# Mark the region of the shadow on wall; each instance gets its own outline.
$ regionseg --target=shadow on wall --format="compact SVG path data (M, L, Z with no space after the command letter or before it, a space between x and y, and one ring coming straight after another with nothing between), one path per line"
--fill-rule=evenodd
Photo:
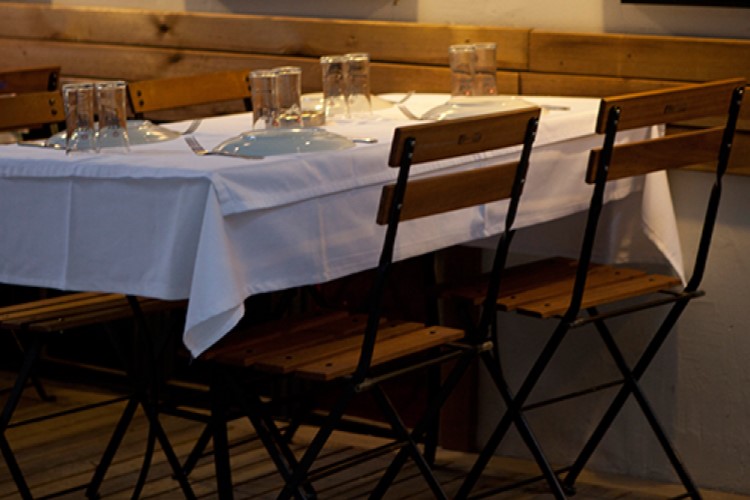
M299 0L276 0L272 3L265 0L185 0L185 10L192 11L219 11L243 14L274 15L358 19L404 21L413 21L417 20L418 0L331 0L310 2Z
M708 7L669 5L623 4L616 0L603 2L603 31L610 33L624 33L691 36L702 36L728 38L750 38L750 8Z

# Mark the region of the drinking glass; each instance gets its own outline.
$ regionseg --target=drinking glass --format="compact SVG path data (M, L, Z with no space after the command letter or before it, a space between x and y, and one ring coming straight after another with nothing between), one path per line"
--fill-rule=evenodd
M66 131L66 153L77 152L96 152L95 119L95 87L93 83L83 83L81 84L69 84L63 85L62 90L65 111Z
M322 73L322 83L325 115L327 119L344 118L349 117L348 98L348 64L345 56L341 55L321 56L320 61Z
M474 45L466 44L458 44L449 46L449 59L451 74L451 95L458 96L469 96L473 95L475 67L476 61L476 51Z
M106 148L108 152L129 152L130 148L127 129L126 96L127 83L122 81L96 83L95 84L98 120L98 129L96 137L97 149Z
M365 53L351 53L344 56L346 63L346 74L348 74L347 86L348 92L348 103L349 113L351 117L364 116L371 116L370 73L369 54Z
M251 95L253 115L253 129L270 128L277 125L279 106L276 84L277 76L273 70L257 70L249 73L251 88Z
M280 127L297 128L302 127L301 85L301 68L293 66L285 66L273 69L276 75L276 87L278 99L278 106L279 110L278 123Z
M475 62L473 84L473 95L482 96L497 95L496 66L496 43L492 42L486 42L482 43L475 43L474 46L476 57Z

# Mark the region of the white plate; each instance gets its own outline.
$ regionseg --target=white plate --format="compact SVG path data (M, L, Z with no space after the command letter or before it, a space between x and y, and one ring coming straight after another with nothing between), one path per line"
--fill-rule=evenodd
M218 145L214 150L226 154L237 156L267 156L311 152L339 150L347 149L354 146L354 142L343 136L318 128L299 128L291 129L279 128L247 132L227 140Z
M172 140L180 137L180 133L168 129L154 124L148 120L127 120L127 126L129 145L139 145ZM66 139L66 132L64 131L54 135L47 140L46 144L50 146L60 146L65 147Z
M435 107L426 112L420 118L424 120L442 120L456 118L466 117L499 112L534 107L534 104L514 96L453 96L445 103Z

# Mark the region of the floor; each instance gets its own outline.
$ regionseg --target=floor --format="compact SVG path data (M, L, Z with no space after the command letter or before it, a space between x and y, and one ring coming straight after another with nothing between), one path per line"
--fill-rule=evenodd
M7 435L36 498L72 488L71 492L56 497L66 499L85 498L81 489L75 489L89 480L125 403L118 403L48 421L9 429ZM256 440L241 442L251 428L243 421L237 421L230 426L230 440L241 443L234 448L232 462L236 499L275 498L281 483L270 460ZM100 493L103 499L130 498L140 466L147 429L143 415L139 411L105 480ZM668 498L682 493L682 489L673 485L656 484L625 478L585 473L581 479L575 499L649 499ZM389 460L387 455L367 464L315 483L320 498L347 499L365 498ZM55 402L42 402L29 390L13 420L32 418L52 408L63 409L108 397L71 385L47 382L46 387L55 397ZM176 483L171 477L163 455L158 448L141 498L156 499L174 499L182 496ZM449 494L455 491L474 458L471 454L441 451L438 457L437 475ZM163 417L162 421L178 455L186 457L202 428L200 423L174 417ZM492 462L480 486L497 485L526 476L535 469L526 461L498 458ZM339 433L324 451L324 460L329 461L356 453L365 447L381 443L379 439ZM387 498L433 498L416 469L410 462ZM198 498L216 498L212 463L208 457L201 460L189 478ZM531 486L492 496L492 498L525 499L550 498L540 482ZM0 499L19 498L7 468L3 463L0 467ZM750 499L750 496L704 491L706 500ZM303 428L295 439L294 447L299 450L313 433L311 429ZM7 387L11 380L11 374L0 372L0 387Z

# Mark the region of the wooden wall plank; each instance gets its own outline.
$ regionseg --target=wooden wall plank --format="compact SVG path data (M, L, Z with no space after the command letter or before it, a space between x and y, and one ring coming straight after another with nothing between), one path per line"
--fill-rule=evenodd
M628 78L589 76L547 73L524 72L520 74L520 83L521 93L528 95L561 95L579 97L602 97L640 91L651 90L684 84L686 82L671 80L651 80Z
M498 67L504 69L526 69L528 65L528 29L464 26L441 24L256 16L252 15L146 11L142 10L59 6L13 3L0 3L0 37L47 39L51 40L126 44L148 46L306 56L317 57L332 53L369 52L374 61L409 62L436 65L447 65L448 45L491 40L498 44Z
M256 69L270 68L281 65L295 65L303 68L303 92L318 92L322 88L320 66L317 58L289 56L276 56L192 50L176 50L172 49L48 41L40 41L30 44L25 39L0 39L0 53L4 54L4 64L16 66L27 60L42 64L59 63L64 69L66 79L88 78L95 79L122 79L131 81L227 70ZM450 70L446 67L439 67L404 64L373 63L371 70L371 89L374 93L397 92L412 90L424 92L448 92L450 88ZM500 93L515 94L519 91L518 74L514 72L498 72L498 88Z
M700 81L738 77L750 78L750 41L746 40L658 36L571 33L561 33L535 30L530 34L529 71L631 78Z

